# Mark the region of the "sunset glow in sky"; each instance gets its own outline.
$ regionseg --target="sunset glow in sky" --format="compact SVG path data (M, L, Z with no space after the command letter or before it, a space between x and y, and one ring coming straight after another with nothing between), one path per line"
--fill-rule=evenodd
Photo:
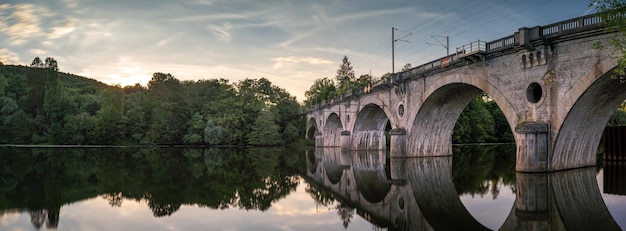
M398 71L406 62L416 66L444 56L446 52L442 46L428 44L437 44L437 39L445 44L445 40L437 36L450 36L450 53L457 47L479 39L489 41L510 35L520 28L548 24L589 13L589 0L556 1L552 0L477 0L461 1L453 0L373 1L351 0L290 1L208 0L171 1L151 0L77 0L25 1L1 0L0 5L0 63L29 65L35 56L56 58L60 71L76 74L111 84L131 85L135 83L147 84L154 72L170 73L180 80L224 78L234 82L247 78L265 78L303 100L305 92L318 77L334 77L344 55L351 61L357 76L368 73L378 77L391 71L391 27L400 28L396 36L404 36L405 31L413 33L396 43L395 66Z

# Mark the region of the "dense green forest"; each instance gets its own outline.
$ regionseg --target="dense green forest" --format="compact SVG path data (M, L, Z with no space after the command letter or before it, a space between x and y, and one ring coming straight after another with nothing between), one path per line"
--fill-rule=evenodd
M36 58L30 67L22 66L0 65L0 143L21 144L107 144L130 145L135 144L150 145L154 144L225 145L274 145L289 144L304 136L304 126L299 116L300 106L296 99L283 89L273 85L267 78L247 79L234 83L221 79L191 81L182 81L169 74L155 72L146 87L137 84L133 86L110 86L91 79L60 72L54 59L46 59L45 64Z

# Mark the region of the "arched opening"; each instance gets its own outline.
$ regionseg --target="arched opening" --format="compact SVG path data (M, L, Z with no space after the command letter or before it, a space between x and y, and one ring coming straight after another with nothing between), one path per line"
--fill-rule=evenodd
M390 121L384 111L378 105L370 104L363 107L359 112L356 119L353 131L352 146L352 150L385 150L388 143L389 132L391 129Z
M315 153L311 150L307 150L305 153L306 157L306 166L310 174L314 174L317 172L318 164ZM316 151L317 153L317 150Z
M340 135L342 130L343 132L343 126L341 120L337 114L335 113L331 113L328 117L326 121L322 135L323 135L323 141L324 145L322 146L331 147L336 147L340 146Z
M515 165L516 161L515 157L516 147L512 144L506 145L464 145L454 146L453 150L452 173L452 180L457 194L460 200L471 216L483 225L492 230L498 230L506 220L511 208L514 206L516 197L516 176Z
M341 150L338 148L328 148L324 150L323 160L323 164L328 180L333 184L339 183L343 175L343 169L341 166Z
M407 151L409 155L418 156L446 156L452 154L451 146L452 144L452 133L456 120L470 100L481 92L478 88L465 84L457 83L446 85L434 91L426 100L420 108L413 122L407 146Z
M317 128L317 124L315 120L315 118L311 117L313 118L310 118L307 124L306 137L304 137L308 140L312 140L315 139L315 135L318 130Z
M453 147L453 157L452 172L453 182L457 193L463 205L474 218L483 225L493 230L499 229L506 220L511 208L514 204L516 196L515 191L515 179L516 149L514 143L515 139L506 118L494 100L487 93L482 92L471 100L457 119L453 133L453 143L460 144ZM490 145L493 143L509 143L509 145Z
M389 163L387 159L384 151L378 150L380 151L357 151L353 156L353 168L356 184L360 194L370 203L378 203L384 200L391 188L389 172L386 169Z
M621 83L612 77L613 72L609 71L600 77L588 87L584 91L571 107L567 115L558 129L549 169L553 170L566 169L589 166L595 166L597 163L597 152L603 132L611 117L626 99L626 84ZM560 105L560 107L568 107L566 106Z
M452 136L452 142L456 144L494 143L514 143L515 139L508 122L502 111L493 99L485 93L481 92L472 99L463 110L456 121Z
M461 201L455 189L452 176L452 156L441 156L439 157L417 158L408 158L404 159L408 183L411 187L413 195L419 206L423 215L430 226L435 230L490 230L476 220L468 211Z
M436 193L416 190L421 195L429 194L433 195L440 194L448 197L448 208L455 208L448 211L427 201L419 202L421 206L456 217L462 217L465 224L457 227L474 227L478 229L498 229L506 219L507 215L514 203L515 171L516 152L515 145L510 144L515 142L509 121L495 100L478 87L464 83L454 83L441 86L433 91L425 101L418 112L411 128L408 146L409 154L416 156L450 156L454 163L451 172L442 175L435 183L448 188ZM449 165L446 160L436 160L431 163L424 163L426 171L430 168L438 168ZM432 222L443 228L449 226L444 221L434 217ZM510 143L505 146L484 146L488 143ZM484 209L485 207L499 206L499 210L495 209ZM475 206L483 206L481 211ZM506 176L497 175L507 172ZM428 181L417 187L423 187ZM488 213L492 216L482 216ZM428 185L429 188L438 187ZM423 173L427 175L435 173Z
M571 107L562 123L556 126L558 136L553 139L554 147L551 157L550 169L555 170L593 166L595 167L591 178L596 180L606 207L619 226L626 229L626 220L622 219L624 211L623 206L626 202L626 191L623 183L626 179L623 174L626 170L623 163L626 158L626 154L623 150L625 137L618 131L624 129L616 126L624 125L626 120L620 119L625 117L624 99L626 99L626 85L613 76L613 69L599 76L595 81L579 81L582 86L576 86L572 89L581 89L585 91L572 93L574 105L559 105L560 109ZM585 78L594 78L592 71L591 74ZM588 86L583 84L590 82Z

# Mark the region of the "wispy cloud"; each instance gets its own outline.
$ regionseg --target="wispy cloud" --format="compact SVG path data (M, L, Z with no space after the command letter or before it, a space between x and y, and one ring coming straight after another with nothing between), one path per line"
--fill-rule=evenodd
M44 56L48 54L48 52L44 50L40 49L29 49L30 53L31 53L37 56Z
M291 56L289 57L278 57L273 59L274 62L273 69L279 69L283 68L300 63L304 63L312 65L329 64L330 64L334 63L329 60L323 58L309 57L299 57Z
M75 20L69 20L65 25L51 28L51 30L52 30L48 36L49 39L57 39L62 37L73 32L77 29L76 24L74 21Z
M42 30L40 26L40 16L49 14L45 10L32 4L20 4L11 6L6 4L2 6L3 10L12 11L10 14L1 16L0 21L0 32L6 34L9 38L9 43L12 45L20 45L26 43L29 38L41 34Z
M22 64L22 62L21 62L18 54L6 48L0 48L0 62L4 63L5 64Z
M196 15L173 18L165 19L162 21L173 22L203 22L220 21L224 20L243 19L247 19L248 17L242 14L228 13L222 13L220 14Z
M209 30L216 38L219 41L229 42L230 41L232 37L229 31L232 27L230 23L223 23L220 25L210 25L207 27Z

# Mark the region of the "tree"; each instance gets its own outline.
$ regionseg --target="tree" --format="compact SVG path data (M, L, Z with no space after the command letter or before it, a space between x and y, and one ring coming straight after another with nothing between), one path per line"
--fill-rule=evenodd
M38 68L42 66L43 66L43 64L40 58L38 57L39 56L35 57L31 64L31 67L35 67Z
M254 145L260 145L264 146L271 145L277 145L281 143L281 135L279 132L279 126L275 122L274 118L274 114L270 108L264 108L259 114L255 121L251 131L247 136L249 144Z
M412 67L413 66L409 63L406 63L403 67L401 71L403 72L411 69Z
M351 89L352 86L355 81L355 74L350 62L347 56L344 56L338 70L337 69L336 79L338 86L339 90L339 94L342 94Z
M4 96L6 95L6 91L5 90L9 85L9 81L4 75L0 73L0 96Z
M49 68L53 70L54 71L58 71L58 66L57 62L54 58L48 57L47 57L43 66L45 68Z
M310 105L324 102L325 101L331 99L336 95L336 91L335 84L332 79L326 78L320 78L315 80L313 84L305 93L306 100L304 101L305 105Z
M465 108L457 120L457 122L454 129L452 138L454 143L480 143L492 140L495 134L494 118L487 109L486 104L483 99L483 95L479 95L470 101L469 105Z
M224 130L222 127L216 124L211 120L207 120L206 125L204 129L204 142L210 145L215 145L220 144Z
M188 132L183 138L184 142L190 144L196 144L202 142L203 138L202 139L205 126L204 117L199 113L197 111L187 123L188 125Z
M115 87L104 90L101 94L101 97L103 101L102 106L95 116L95 121L94 136L98 144L116 144L122 140L124 132L124 123L125 119L124 114L124 108L123 91L119 88Z
M369 74L362 74L358 79L355 84L355 89L363 89L363 88L372 84L373 84L373 76Z
M622 82L626 81L626 9L626 0L593 0L591 3L591 7L595 7L607 29L611 31L617 31L619 35L610 41L610 45L616 49L620 55L615 57L617 62L617 68L614 69L614 78L618 79ZM600 44L595 44L600 47Z

